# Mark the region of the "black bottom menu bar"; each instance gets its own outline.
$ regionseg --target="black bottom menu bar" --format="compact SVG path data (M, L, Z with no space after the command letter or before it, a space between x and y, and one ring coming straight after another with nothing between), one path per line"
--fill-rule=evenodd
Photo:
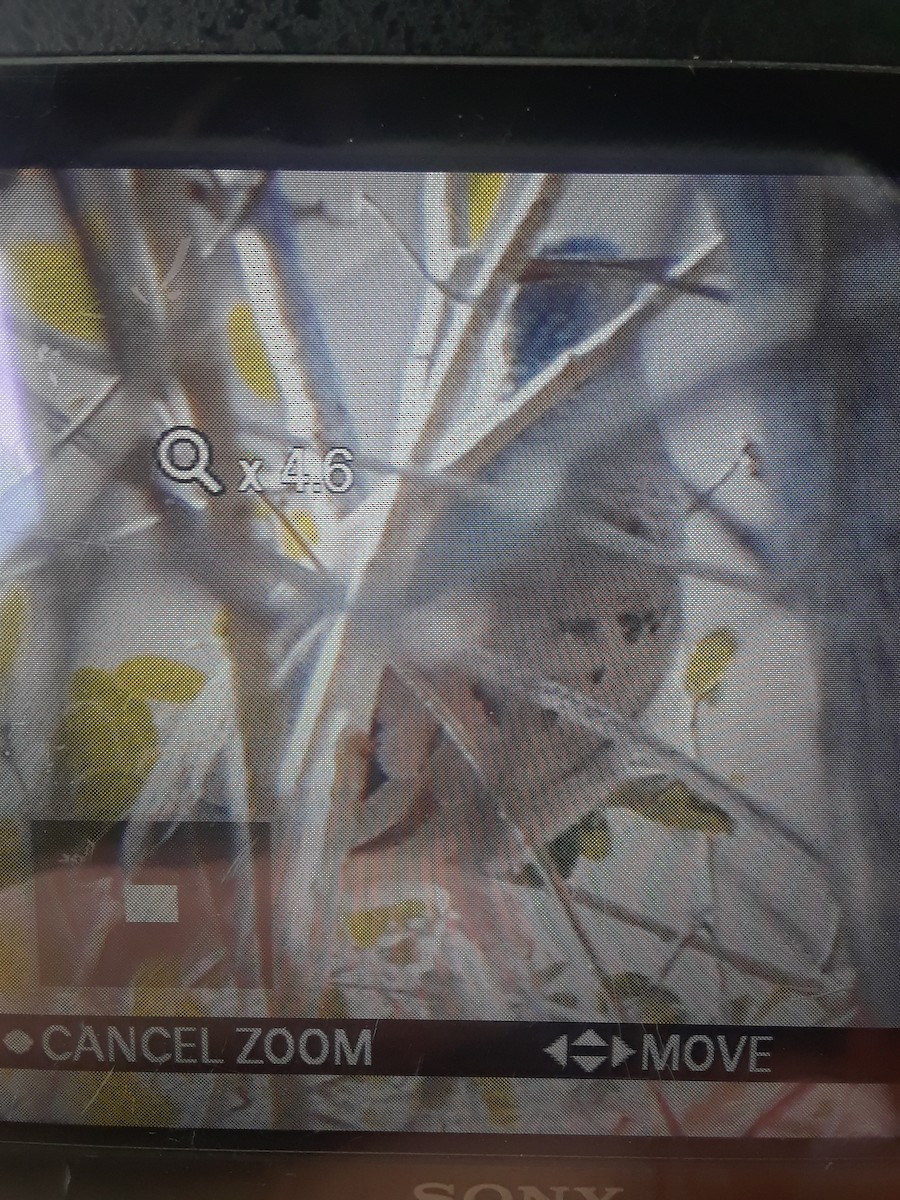
M168 1017L133 1018L9 1015L0 1017L0 1069L139 1071L147 1072L267 1074L324 1074L471 1077L802 1081L877 1083L900 1082L900 1030L888 1029L607 1024L454 1021L253 1019L245 1017L196 1020Z

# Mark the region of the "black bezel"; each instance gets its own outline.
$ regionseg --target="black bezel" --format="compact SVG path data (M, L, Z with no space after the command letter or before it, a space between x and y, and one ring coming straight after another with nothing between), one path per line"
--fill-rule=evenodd
M1 156L6 165L237 165L273 163L281 167L394 168L490 165L508 170L563 163L570 169L596 167L600 149L604 168L685 169L685 157L695 153L717 170L748 169L747 155L769 161L775 151L810 169L822 156L855 158L888 175L900 169L900 128L889 116L897 111L900 71L681 63L649 65L552 62L269 60L255 58L0 62Z
M437 168L656 170L806 170L868 168L891 177L900 177L899 71L686 63L644 65L577 62L432 62L258 59L142 59L0 62L0 166L181 165L410 169ZM532 1156L678 1164L696 1158L749 1162L766 1159L809 1165L810 1179L830 1160L880 1162L891 1177L900 1169L900 1148L893 1142L796 1141L748 1145L724 1139L703 1140L457 1135L262 1133L240 1131L123 1129L0 1124L0 1178L18 1166L25 1171L91 1164L122 1179L174 1156L195 1183L194 1171L246 1169L248 1179L261 1179L283 1153L360 1155L360 1172L389 1154L505 1157ZM359 1196L383 1194L360 1186Z

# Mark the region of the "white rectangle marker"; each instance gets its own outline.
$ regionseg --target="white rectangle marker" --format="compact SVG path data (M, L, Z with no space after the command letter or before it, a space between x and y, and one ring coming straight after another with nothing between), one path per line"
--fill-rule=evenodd
M177 886L172 884L137 884L129 883L124 885L123 890L126 923L177 923L179 919L178 890Z

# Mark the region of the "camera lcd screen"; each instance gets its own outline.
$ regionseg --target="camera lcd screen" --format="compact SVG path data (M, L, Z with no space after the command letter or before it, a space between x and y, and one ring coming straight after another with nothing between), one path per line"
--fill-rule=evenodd
M862 172L718 175L34 168L4 174L0 210L0 1116L10 1122L195 1129L802 1137L896 1136L900 993L896 939L897 599L900 210L892 184Z

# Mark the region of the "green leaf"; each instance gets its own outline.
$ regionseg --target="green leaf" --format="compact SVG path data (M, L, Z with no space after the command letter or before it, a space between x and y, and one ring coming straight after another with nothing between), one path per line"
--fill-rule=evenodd
M19 822L5 817L0 822L0 890L30 879L34 870L30 852L25 839L25 827Z
M737 638L733 631L726 627L719 627L704 635L698 642L690 657L685 670L684 681L685 690L695 701L708 700L722 680L737 651Z
M480 1090L492 1124L501 1127L518 1124L519 1116L517 1098L512 1081L507 1078L483 1078L479 1080Z
M604 859L611 851L612 846L610 832L606 823L601 821L581 830L579 848L581 856L587 859L597 861Z
M547 997L550 1002L559 1006L573 1009L578 1007L578 997L572 993L563 992L561 993L553 993Z
M726 1004L724 1010L726 1019L728 1023L742 1025L746 1023L749 1015L749 1011L751 1003L751 997L748 995L743 995L729 1000Z
M784 982L780 982L774 985L769 995L761 1001L756 1014L756 1022L762 1023L787 999L792 995L792 989Z
M547 986L559 978L566 969L565 963L553 963L534 972L534 978L536 985L543 988Z
M120 685L134 696L176 704L190 703L198 694L206 681L206 675L185 663L154 654L145 654L125 660L116 669L115 676Z
M725 811L697 796L682 782L661 776L652 776L626 781L611 792L606 801L608 807L625 807L649 819L673 829L695 830L709 834L733 833L733 822Z
M558 873L563 878L569 878L581 853L581 839L585 826L585 822L581 821L566 830L555 839L547 845L547 850Z
M17 587L11 590L0 604L0 681L4 680L10 671L23 642L28 616L28 595L21 589Z
M526 862L517 876L514 881L516 884L533 888L540 888L544 886L544 881L537 867L532 863Z

